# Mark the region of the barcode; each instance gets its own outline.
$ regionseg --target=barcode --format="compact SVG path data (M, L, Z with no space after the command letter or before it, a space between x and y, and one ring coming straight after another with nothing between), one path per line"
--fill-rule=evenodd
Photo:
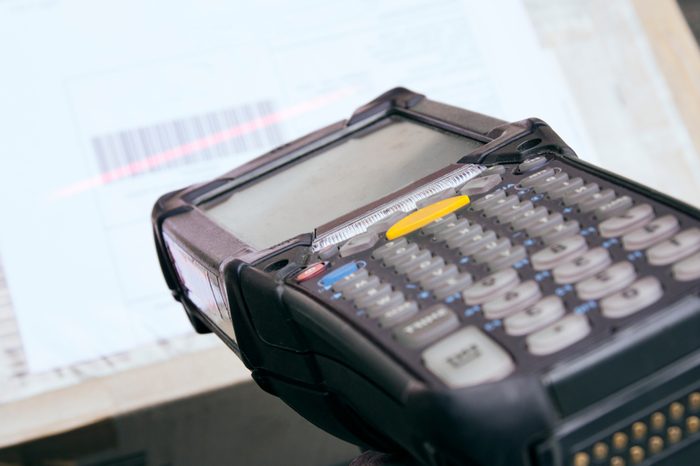
M134 175L177 167L250 151L258 151L278 146L282 140L280 128L275 119L269 117L274 115L274 109L271 101L261 101L180 119L176 119L148 126L123 130L115 133L97 136L92 139L92 145L100 173L106 176L119 172L119 179L123 174Z

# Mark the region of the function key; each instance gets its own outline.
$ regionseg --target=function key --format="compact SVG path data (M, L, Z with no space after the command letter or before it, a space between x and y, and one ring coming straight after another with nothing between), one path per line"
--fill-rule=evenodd
M479 234L470 236L464 241L460 241L458 246L457 245L453 246L454 242L448 240L447 244L451 247L458 247L461 253L466 256L470 255L482 249L482 247L491 242L495 242L497 238L494 231L490 230Z
M502 182L502 178L500 174L491 174L493 175L482 176L471 180L466 183L460 188L459 193L461 194L470 196L485 193L490 191Z
M447 279L455 276L459 273L457 267L453 263L448 265L442 266L434 269L421 277L419 281L420 285L425 289L432 290L438 288Z
M378 317L391 309L399 306L405 302L405 298L402 292L395 291L395 292L389 294L381 297L374 302L368 305L366 309L367 314L370 318L374 318Z
M541 218L527 227L526 230L529 236L533 237L537 237L542 235L548 232L558 226L563 224L563 218L562 214L558 212L555 212L550 215Z
M579 233L580 229L579 221L574 220L570 220L556 225L556 226L542 235L542 239L545 244L549 245L561 240Z
M585 185L581 186L569 191L564 195L563 200L565 204L570 206L578 203L582 200L594 194L599 192L600 188L596 183L590 183Z
M509 195L497 200L489 205L483 209L484 213L487 217L493 217L498 215L520 204L519 196L515 195Z
M628 195L624 195L604 204L595 209L595 217L601 220L604 220L622 213L626 211L632 207L633 203L632 199Z
M691 228L681 232L669 239L653 246L647 250L647 258L650 264L655 265L666 265L679 260L699 250L700 250L700 230L697 228Z
M453 212L443 217L438 218L431 223L422 228L422 231L426 234L430 235L447 227L457 221L456 216Z
M519 164L517 168L517 172L522 173L539 168L546 164L548 161L547 157L541 155L539 156L531 157Z
M502 175L505 173L506 169L504 165L494 165L481 172L479 176L487 176L495 174Z
M558 187L562 183L568 180L569 176L566 172L560 172L546 178L534 186L534 190L539 193L547 193L550 189Z
M339 252L341 257L347 257L372 248L377 243L379 238L377 234L372 232L365 232L352 237L341 246Z
M592 275L601 271L611 264L612 260L607 249L601 247L597 247L588 251L570 262L564 263L554 268L552 272L555 282L561 284L578 282Z
M636 279L636 273L633 265L628 262L618 262L608 268L597 273L591 277L576 284L576 289L580 299L584 300L599 299L605 296L619 291L630 285Z
M520 280L517 272L513 268L508 268L492 274L482 279L469 288L463 291L462 295L465 302L470 305L480 304L493 299L505 293L516 286Z
M379 286L380 282L379 277L371 275L352 280L344 283L340 286L337 286L342 282L336 283L333 289L341 292L348 299L354 299L357 297L361 296L366 292Z
M509 335L515 336L519 336L527 334L539 329L557 320L563 316L565 312L564 304L560 298L556 296L547 296L528 309L521 311L506 318L503 323L506 331Z
M522 230L533 224L542 218L546 217L549 213L547 209L543 206L540 206L532 210L526 210L516 217L511 221L511 225L514 230Z
M387 309L384 313L379 316L379 326L386 328L391 327L404 321L418 313L418 306L416 302L412 301L407 301Z
M679 227L678 219L671 215L668 215L658 218L635 230L623 236L622 239L623 246L628 250L632 250L645 249L659 242L669 238L678 231Z
M485 318L490 319L499 319L524 309L535 304L541 297L541 292L538 284L533 279L520 284L499 297L483 304L482 307Z
M423 208L442 200L455 196L458 193L452 188L447 189L420 200L416 202L416 208L419 209Z
M581 200L578 204L580 210L584 213L592 212L602 205L606 204L615 199L615 192L611 189L606 189L606 190L595 193Z
M600 301L600 305L603 315L608 318L623 318L639 311L649 306L659 300L663 294L663 290L660 282L656 277L648 276L637 281L625 289L609 296Z
M483 263L488 262L499 254L510 249L511 243L508 238L500 238L483 245L480 250L474 253L473 256L474 261L478 263Z
M393 250L407 245L407 240L404 238L400 238L393 241L389 241L383 245L373 251L372 256L373 259L379 260L390 254Z
M506 196L505 191L499 190L485 195L479 199L471 203L470 210L475 211L480 211L485 209L489 207Z
M527 253L525 247L521 245L519 245L501 252L488 260L488 267L490 271L497 271L511 266L527 257Z
M535 270L545 270L553 268L564 262L572 259L584 253L587 249L587 244L584 236L576 235L556 242L531 255L531 261L532 265Z
M556 174L553 168L548 168L543 170L536 172L522 179L519 184L522 188L532 187L542 182L546 179Z
M672 266L673 277L679 281L692 281L700 278L700 253L697 253L683 260L678 262Z
M395 223L406 216L409 212L398 211L390 214L386 217L376 222L368 227L366 231L374 233L378 235L382 235Z
M324 261L327 261L331 259L337 255L339 251L339 249L337 245L331 245L321 249L318 253L319 260L320 259Z
M442 228L434 232L434 239L437 241L442 241L458 234L467 234L476 231L481 231L481 225L473 225L466 219L462 218L456 220L447 222L442 224Z
M461 273L459 274L448 278L436 285L434 292L436 299L440 300L456 293L460 292L472 284L472 276L468 273Z
M452 230L449 234L441 235L446 242L449 248L455 248L465 243L475 236L484 234L481 225L475 224L468 227L464 227ZM437 234L435 240L439 240Z
M502 212L499 212L498 217L499 222L504 223L509 223L515 219L519 217L527 211L532 210L534 207L531 201L526 200L519 203L513 205L508 209Z
M403 274L415 265L428 260L431 258L431 253L427 250L419 250L417 251L406 255L400 259L400 261L394 263L394 267L396 271Z
M504 378L514 371L515 365L507 352L475 326L468 326L456 332L423 351L422 358L424 366L451 388L467 387L500 380Z
M544 355L553 353L561 350L581 340L590 333L590 323L585 315L570 314L559 321L546 328L528 336L526 340L527 345L531 353L537 355Z
M444 266L445 265L444 258L437 256L411 265L406 272L407 275L410 281L418 281L425 276L431 271Z
M356 306L361 309L365 308L375 303L383 298L390 296L392 292L392 287L388 284L380 284L368 289L364 289L361 293L357 294L352 298Z
M367 278L369 274L366 268L362 268L344 276L338 280L331 286L334 291L341 291L347 286L353 282L357 280Z
M440 338L458 327L459 323L457 316L447 306L441 305L437 305L419 313L409 321L396 329L393 333L395 339L400 343L405 346L413 348L424 346Z
M583 180L579 177L574 178L566 180L562 182L556 186L552 187L548 192L549 197L553 199L558 199L564 197L568 193L582 186L583 186Z
M406 260L410 260L411 257L419 251L419 246L415 243L409 243L405 245L391 249L389 253L384 256L383 261L386 266L393 266Z
M654 210L649 204L641 204L630 209L624 213L601 222L598 227L602 237L609 238L620 236L630 232L642 226L652 220L654 216Z

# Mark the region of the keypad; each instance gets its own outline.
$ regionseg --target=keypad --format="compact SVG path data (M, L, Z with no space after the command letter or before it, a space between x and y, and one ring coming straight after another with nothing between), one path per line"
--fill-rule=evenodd
M463 387L499 380L523 368L548 367L559 356L593 338L598 344L610 336L611 330L676 299L666 288L686 289L700 278L700 229L684 214L555 159L537 155L517 165L492 166L454 190L434 195L433 201L458 194L470 196L471 203L389 242L383 235L393 224L382 221L343 243L332 255L323 250L315 258L318 270L306 273L310 277L295 282L346 314L346 318L365 328L412 366L450 387ZM391 221L400 221L401 215L393 215Z

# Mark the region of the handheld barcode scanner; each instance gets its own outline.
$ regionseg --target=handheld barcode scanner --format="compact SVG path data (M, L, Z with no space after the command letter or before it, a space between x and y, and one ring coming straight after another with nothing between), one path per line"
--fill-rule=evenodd
M198 332L213 331L240 356L261 388L279 397L313 423L340 438L376 450L407 453L423 464L497 466L700 465L700 215L696 209L580 160L544 122L534 119L511 123L431 101L406 89L397 87L359 109L349 118L274 150L214 180L165 195L155 204L153 219L158 255L168 285Z

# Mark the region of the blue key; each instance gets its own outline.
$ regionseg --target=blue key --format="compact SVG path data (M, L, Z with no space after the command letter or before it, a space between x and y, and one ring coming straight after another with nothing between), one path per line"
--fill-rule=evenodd
M324 275L318 282L320 286L326 289L330 288L332 285L346 276L360 269L365 264L361 262L350 262Z

